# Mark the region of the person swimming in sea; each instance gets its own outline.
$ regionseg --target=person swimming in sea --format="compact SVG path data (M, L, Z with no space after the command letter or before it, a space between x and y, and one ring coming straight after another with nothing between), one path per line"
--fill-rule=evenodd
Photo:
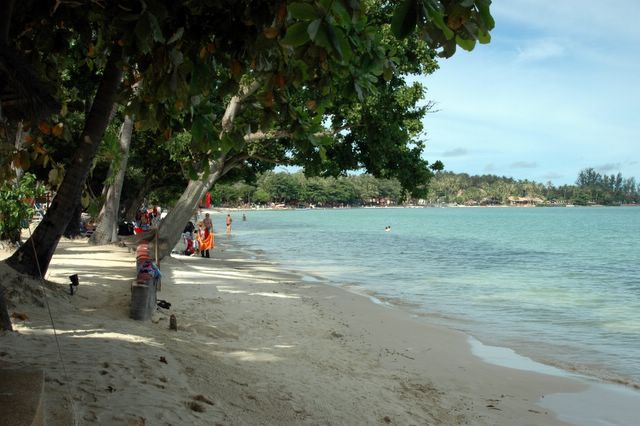
M391 227L390 226L386 226L385 228L385 232L389 232L391 231Z

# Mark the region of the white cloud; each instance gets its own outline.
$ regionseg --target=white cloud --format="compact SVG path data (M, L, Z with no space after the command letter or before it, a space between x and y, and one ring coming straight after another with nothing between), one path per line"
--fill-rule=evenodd
M554 180L564 178L565 176L559 173L553 172L549 172L545 174L542 177L547 180Z
M534 61L539 61L563 56L565 50L563 46L554 40L548 39L543 39L541 40L535 40L531 41L524 47L518 49L518 53L517 60L525 62Z
M640 109L640 85L637 80L640 70L640 56L634 54L640 41L640 27L634 24L640 16L640 1L618 0L614 7L573 0L510 0L491 4L497 22L490 44L477 46L472 53L459 51L453 58L441 61L439 70L422 81L428 89L428 99L438 103L439 113L429 114L424 123L430 139L426 156L449 155L445 164L447 170L472 174L493 173L521 179L552 180L556 184L573 183L579 171L585 167L619 164L622 175L640 177L640 157L637 147L637 139L640 129L637 113ZM512 168L524 158L553 172L530 168Z
M535 162L519 161L512 163L510 165L511 168L516 168L531 169L539 167L537 166L539 165Z
M576 38L604 41L619 41L626 38L631 43L640 42L640 34L637 30L637 22L640 16L640 3L636 0L618 0L614 2L606 3L595 1L573 0L509 0L492 2L491 9L498 28L503 23L510 23L534 29L550 34L567 34Z
M468 155L468 150L463 148L455 148L450 150L446 151L441 154L442 157L457 157L464 156Z
M615 163L608 163L595 166L594 169L598 170L600 172L604 173L615 172L619 171L622 167L622 164L619 162Z

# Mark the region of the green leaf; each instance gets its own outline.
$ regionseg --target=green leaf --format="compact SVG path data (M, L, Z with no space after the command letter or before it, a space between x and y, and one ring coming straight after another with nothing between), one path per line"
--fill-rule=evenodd
M446 38L448 40L452 39L455 33L448 27L444 21L443 11L438 8L434 7L430 2L425 3L427 11L429 17L432 21L435 26L440 29Z
M195 146L201 146L202 142L204 141L206 137L207 125L207 121L205 117L199 115L194 121L191 128L191 133L193 141Z
M312 20L318 18L321 14L310 4L297 2L299 3L293 3L288 6L288 10L292 17L296 19L305 20Z
M55 168L53 168L49 171L48 176L48 182L52 185L56 185L58 182L58 170Z
M315 42L322 23L322 19L316 19L310 23L307 29L308 34L311 40Z
M184 62L184 56L182 52L176 48L174 48L169 52L169 56L174 66L174 67L178 67L180 65Z
M244 138L240 131L233 131L224 134L220 141L220 147L223 153L225 154L234 149L238 150L242 150L244 143Z
M138 47L142 53L149 53L151 50L151 45L149 41L151 39L150 34L151 30L149 22L147 19L139 19L134 30L136 38L136 43Z
M184 27L180 27L172 36L167 42L167 44L171 44L179 40L182 36L184 32Z
M281 43L285 45L296 47L304 44L309 41L309 35L307 31L308 24L305 22L299 22L294 24L287 29L286 35L282 38Z
M208 77L209 75L209 67L204 64L200 63L195 65L193 69L191 74L190 89L190 94L198 94L203 92L207 86L210 81Z
M392 18L391 27L393 34L399 39L405 38L414 31L417 24L417 0L404 0L396 9Z
M319 46L323 47L331 52L333 50L333 46L330 40L329 31L330 25L323 23L318 31L316 36L315 43Z
M358 99L362 101L364 98L362 88L358 82L356 80L354 83L354 88L357 94L358 98Z
M491 35L490 34L487 30L487 32L479 31L477 35L478 37L478 41L482 44L486 44L490 43L491 39Z
M319 147L322 146L328 146L332 145L335 141L334 138L329 135L323 134L318 136L311 134L313 135L309 135L309 140L313 146Z
M476 43L476 39L465 39L457 35L456 38L456 42L459 46L465 50L470 51L474 49Z
M332 10L336 17L338 22L342 24L347 24L351 21L351 17L349 13L340 0L335 0L332 5Z
M89 205L91 200L90 196L88 192L84 191L82 194L81 199L81 204L83 208L87 208Z
M388 64L385 64L383 72L383 76L385 81L390 81L393 77L393 71L392 67Z
M330 27L331 31L329 33L333 46L340 56L343 61L348 62L351 58L353 54L347 38L342 30L340 28Z
M152 33L154 41L161 43L164 43L165 41L163 34L157 19L155 15L148 13L147 15Z
M495 25L495 22L490 12L490 8L491 0L476 0L476 4L478 8L480 15L486 29L489 30L493 29Z
M442 46L443 50L439 53L438 52L438 56L444 58L448 58L454 55L456 50L456 41L453 39L449 40L447 40Z
M199 180L199 177L198 172L193 166L189 166L189 168L187 171L188 176L190 180Z
M320 5L323 10L324 13L326 13L330 10L332 3L336 2L338 0L319 0Z
M319 149L319 155L322 161L327 161L328 159L327 153L325 148L324 146L320 146Z

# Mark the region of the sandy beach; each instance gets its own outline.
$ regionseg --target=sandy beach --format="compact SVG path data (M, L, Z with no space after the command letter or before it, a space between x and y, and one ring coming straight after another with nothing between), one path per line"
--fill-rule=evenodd
M162 262L162 288L157 297L171 303L170 309L159 309L149 323L129 319L130 287L135 275L135 259L131 247L114 245L94 247L83 240L62 240L52 261L44 294L38 281L17 282L13 272L0 263L2 282L10 288L11 312L27 315L25 320L14 318L15 332L0 333L0 368L41 368L46 372L45 407L48 425L86 424L109 425L366 425L373 424L428 425L563 425L554 413L539 404L548 394L583 391L588 387L577 380L488 364L472 354L466 334L432 325L403 308L375 303L369 298L278 267L266 254L244 251L220 235L211 259L176 255ZM78 293L70 297L68 275L79 274ZM169 314L177 317L178 331L169 330ZM47 302L57 331L58 344L54 336Z

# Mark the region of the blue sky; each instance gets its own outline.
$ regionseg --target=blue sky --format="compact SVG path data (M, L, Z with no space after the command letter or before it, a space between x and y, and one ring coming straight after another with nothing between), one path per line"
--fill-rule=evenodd
M440 61L440 70L420 80L427 88L426 98L436 102L436 112L428 114L424 121L427 141L426 157L429 161L442 160L446 170L474 174L493 174L544 182L551 181L556 185L574 183L580 170L588 166L608 174L620 172L626 177L640 177L640 0L493 0L492 11L496 24L490 45L478 45L471 53L459 49L452 58Z

